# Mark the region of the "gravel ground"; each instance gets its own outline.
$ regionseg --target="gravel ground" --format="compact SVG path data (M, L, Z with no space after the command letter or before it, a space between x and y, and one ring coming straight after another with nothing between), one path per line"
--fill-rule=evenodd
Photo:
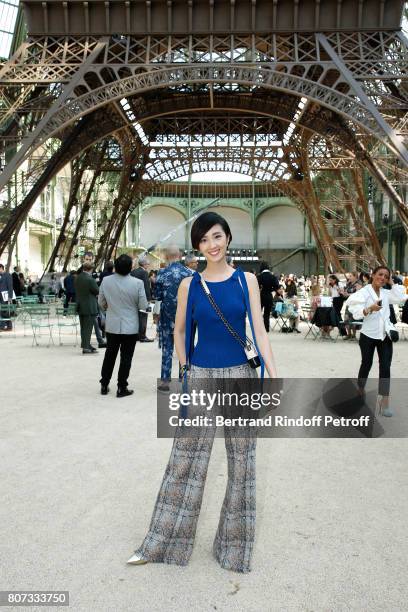
M221 569L212 557L211 548L226 484L226 461L223 439L215 441L192 560L186 568L156 564L128 567L125 562L144 536L171 447L171 439L156 439L156 377L160 370L157 344L137 344L130 382L135 396L118 400L114 395L100 396L98 382L103 353L83 357L79 349L68 345L32 348L30 338L0 334L2 420L1 435L2 507L2 590L70 590L70 609L83 612L212 611L383 612L406 611L408 597L406 576L408 495L405 439L259 439L257 457L257 535L252 573L243 575ZM301 335L270 334L280 377L355 377L359 363L359 350L356 342L323 342L306 339L304 324ZM393 377L407 375L408 342L401 341L395 348Z

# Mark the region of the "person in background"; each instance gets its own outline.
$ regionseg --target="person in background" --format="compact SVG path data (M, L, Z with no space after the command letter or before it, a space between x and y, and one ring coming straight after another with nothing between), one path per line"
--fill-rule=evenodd
M105 265L104 270L100 273L98 283L99 287L100 286L104 278L113 274L114 274L114 265L113 261L107 261Z
M151 294L148 270L151 261L147 255L143 255L138 258L138 267L131 271L131 276L140 280L144 283L145 293L148 303L151 301ZM154 339L149 338L146 336L146 332L148 319L148 310L141 310L139 313L139 341L142 343L154 342Z
M166 251L166 259L168 266L158 274L156 286L156 300L160 301L160 314L158 315L159 327L159 340L162 353L161 376L161 382L157 388L162 391L168 391L170 379L171 381L172 361L174 346L174 328L177 305L177 294L180 283L185 278L192 275L192 271L184 266L181 260L181 253L179 248L175 246L171 246Z
M263 310L263 319L266 331L270 332L270 316L273 304L273 292L276 292L279 288L279 282L275 275L270 271L270 267L268 263L263 260L260 265L260 272L258 276L258 282L260 289L261 306Z
M8 272L6 272L4 265L0 263L0 312L3 317L9 318L8 305L12 303L13 293L13 280L12 275ZM12 325L11 321L0 322L0 331L12 331Z
M363 287L359 279L358 274L355 270L347 275L347 282L344 290L347 297L347 301L349 296L357 291ZM346 300L345 319L346 325L345 325L347 334L344 338L344 340L353 339L356 337L356 325L350 325L350 323L355 322L353 317L347 306L347 302Z
M403 283L404 286L406 290L407 295L408 293L408 272L405 272Z
M402 285L403 283L403 278L399 270L396 270L392 272L392 279L394 284Z
M389 417L393 416L393 411L389 404L391 365L393 353L393 343L387 332L390 325L390 304L398 304L408 298L402 286L393 283L390 270L387 266L378 266L373 270L370 283L351 295L348 300L348 307L355 319L363 319L359 340L359 344L361 352L361 363L358 375L358 386L363 396L367 379L373 363L374 353L377 349L379 364L379 384L378 389L380 414ZM390 289L384 289L385 284L389 284Z
M52 274L51 276L49 289L49 293L52 295L56 295L59 293L60 283L55 274Z
M21 289L21 285L19 277L20 268L17 266L15 266L12 275L13 290L16 297L21 297L22 294Z
M98 307L97 298L99 291L96 281L92 276L93 265L89 262L84 262L82 266L82 272L76 275L75 284L75 290L77 307L77 311L79 315L80 325L82 354L91 354L99 352L91 344L92 329L98 312Z
M106 311L106 321L105 325L107 342L107 346L101 372L101 394L106 395L109 391L109 386L118 352L120 349L120 364L118 372L116 397L121 398L133 394L133 390L128 389L128 380L139 329L139 312L145 310L148 304L145 293L143 280L131 276L132 260L128 255L122 254L114 261L115 273L104 278L100 288L98 300L101 309Z
M92 270L91 275L93 279L97 282L99 278L98 274L94 268L94 255L92 251L86 251L83 257L83 262L82 266L78 269L77 274L78 276L83 270L83 265L86 263L90 265ZM98 344L98 348L106 348L106 342L104 341L102 331L99 324L99 317L100 313L98 306L98 310L95 316L93 327Z
M187 254L185 258L185 260L184 264L186 267L194 272L197 270L198 266L198 258L193 254Z
M279 302L284 303L284 289L282 285L279 285L279 286L276 290L273 297L273 305L274 305Z
M26 285L25 281L24 274L20 272L18 276L19 276L19 279L21 291L21 295L26 295Z
M63 287L65 292L64 309L64 316L68 308L68 303L75 303L75 283L76 271L72 269L69 274L64 278L63 283Z
M289 276L286 281L286 290L285 288L286 298L289 300L293 303L295 309L298 310L297 286L295 281L293 277L293 275L289 275Z
M336 312L339 321L343 320L342 319L341 312L345 297L344 287L336 275L330 274L327 279L327 285L329 292L330 297L332 297L333 308Z
M369 274L366 272L361 272L359 276L359 279L362 286L364 286L368 284L370 280L370 274Z
M310 288L310 307L309 320L312 320L316 310L316 308L320 306L321 302L321 289L319 284L316 278Z
M152 301L156 299L156 290L157 274L157 270L151 270L149 273L150 291Z

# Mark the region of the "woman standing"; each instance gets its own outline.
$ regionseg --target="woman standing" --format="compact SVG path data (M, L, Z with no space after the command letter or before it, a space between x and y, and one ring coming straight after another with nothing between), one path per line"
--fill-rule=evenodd
M347 335L344 336L344 340L352 339L356 339L356 322L348 308L348 302L346 302L345 318ZM351 272L348 276L348 280L345 287L345 293L348 299L349 296L357 291L362 288L362 284L359 279L357 272Z
M377 350L379 361L379 396L383 396L380 402L380 411L385 416L393 416L393 412L389 405L390 371L393 352L393 344L387 333L390 323L390 304L397 304L407 299L406 295L402 286L393 284L389 267L379 266L373 270L370 283L350 296L348 300L348 308L355 319L363 319L359 342L362 360L358 376L359 387L363 392L373 361L374 351ZM392 286L390 290L384 289L384 285L388 283Z
M129 560L129 564L142 564L150 561L181 565L186 565L191 555L214 436L216 428L203 426L196 436L184 437L182 428L177 429L170 458L157 499L149 530L141 546ZM189 380L251 378L256 377L256 371L250 367L242 346L228 330L207 296L199 274L195 273L193 277L183 279L179 288L174 334L175 345L182 371L189 370ZM226 252L232 238L229 226L224 218L213 212L206 212L196 219L191 230L192 247L202 252L207 264L202 276L216 304L230 325L243 340L246 336L245 321L247 309L244 289L248 288L250 312L253 321L254 339L270 376L276 377L272 352L262 317L258 284L255 275L231 268L226 261ZM213 547L214 556L223 568L239 572L249 572L255 534L255 466L256 432L239 438L233 428L224 429L228 464L228 483ZM194 348L191 327L195 324L200 338Z

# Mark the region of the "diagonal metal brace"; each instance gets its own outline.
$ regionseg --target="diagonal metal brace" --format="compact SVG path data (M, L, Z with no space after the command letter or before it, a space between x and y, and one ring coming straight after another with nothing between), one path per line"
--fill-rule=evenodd
M401 138L397 134L393 128L389 125L370 98L367 95L359 83L354 77L352 73L343 62L329 42L327 38L323 33L316 34L317 39L329 56L347 82L353 89L355 93L366 107L389 140L395 153L406 167L408 167L408 151L404 145Z
M108 38L103 38L95 47L95 48L64 88L62 93L52 105L34 130L24 141L21 147L7 165L4 170L0 175L0 193L5 186L19 167L30 153L33 148L37 148L41 143L41 134L54 114L63 106L67 99L72 95L74 90L82 80L84 75L94 61L105 47L108 42Z

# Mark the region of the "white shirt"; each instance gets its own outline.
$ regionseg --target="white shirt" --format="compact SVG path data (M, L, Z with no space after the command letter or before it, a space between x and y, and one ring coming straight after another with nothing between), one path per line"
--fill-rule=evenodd
M384 340L386 335L385 328L385 322L389 320L390 314L389 304L398 304L408 298L404 292L404 288L400 285L393 285L391 290L380 288L380 298L373 289L371 283L350 295L347 301L347 307L355 319L364 319L362 325L361 332L372 339L379 339ZM372 313L364 317L363 311L379 301L382 300L382 309Z
M341 293L338 291L344 289L344 285L340 281L338 285L329 286L329 291L331 298L340 297Z

